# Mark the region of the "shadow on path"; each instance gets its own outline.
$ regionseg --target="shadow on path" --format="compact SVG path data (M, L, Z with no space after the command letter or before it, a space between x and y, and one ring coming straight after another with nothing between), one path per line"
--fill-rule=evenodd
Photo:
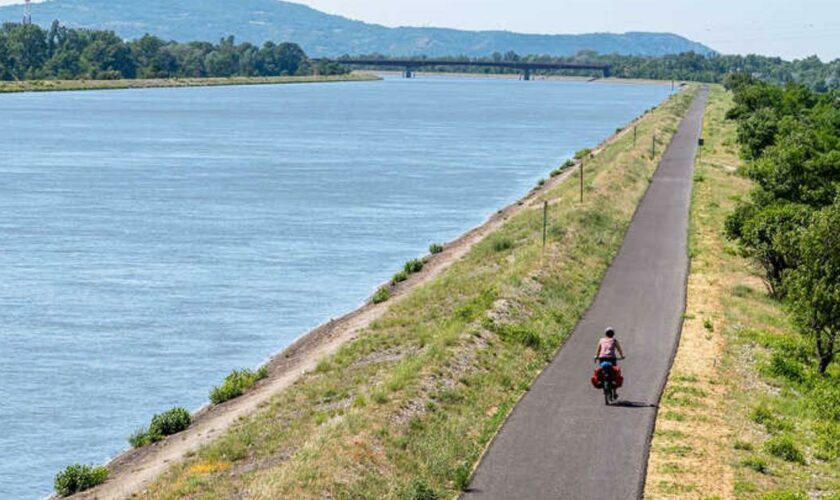
M632 408L658 408L657 404L641 402L631 401L626 401L620 400L609 405L615 407Z

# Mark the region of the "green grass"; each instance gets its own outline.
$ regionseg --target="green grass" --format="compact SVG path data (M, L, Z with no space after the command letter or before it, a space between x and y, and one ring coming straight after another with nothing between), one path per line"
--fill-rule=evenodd
M585 204L578 203L576 183L563 183L534 195L533 208L528 206L429 283L419 286L388 308L387 313L312 372L305 375L256 414L237 423L223 435L149 486L148 496L163 498L186 496L233 497L246 490L249 495L266 498L334 497L339 498L452 498L468 485L471 469L522 395L562 344L595 295L604 272L617 251L656 163L645 158L645 147L632 148L632 138L623 137L588 162L584 180L590 191ZM640 132L676 126L691 97L680 94L639 122ZM548 247L542 248L542 201L552 201ZM248 473L203 472L218 462Z

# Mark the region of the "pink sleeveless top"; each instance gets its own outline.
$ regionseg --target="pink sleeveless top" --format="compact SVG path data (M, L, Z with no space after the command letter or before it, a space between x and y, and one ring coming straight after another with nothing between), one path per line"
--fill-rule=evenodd
M616 357L615 338L611 338L605 337L600 339L599 344L598 353L598 357L607 358L612 358Z

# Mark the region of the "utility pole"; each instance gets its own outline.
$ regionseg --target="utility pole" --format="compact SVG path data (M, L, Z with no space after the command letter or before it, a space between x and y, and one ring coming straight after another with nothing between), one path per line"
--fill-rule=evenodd
M31 6L31 0L25 0L24 13L22 24L25 25L32 25Z

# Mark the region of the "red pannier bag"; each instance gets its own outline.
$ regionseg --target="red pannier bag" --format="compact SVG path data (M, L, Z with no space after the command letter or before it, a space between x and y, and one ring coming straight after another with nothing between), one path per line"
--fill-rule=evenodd
M600 366L595 369L591 378L591 382L593 386L597 389L602 389L603 387L602 374L603 370ZM624 378L622 374L620 366L613 366L612 368L615 381L615 385L617 389L623 387Z
M599 365L599 367L595 369L591 378L591 382L593 386L597 389L602 389L603 387L602 377L601 376L602 369Z
M619 366L614 366L613 369L614 374L615 378L615 384L616 388L620 388L623 387L624 378L622 374L621 369Z

